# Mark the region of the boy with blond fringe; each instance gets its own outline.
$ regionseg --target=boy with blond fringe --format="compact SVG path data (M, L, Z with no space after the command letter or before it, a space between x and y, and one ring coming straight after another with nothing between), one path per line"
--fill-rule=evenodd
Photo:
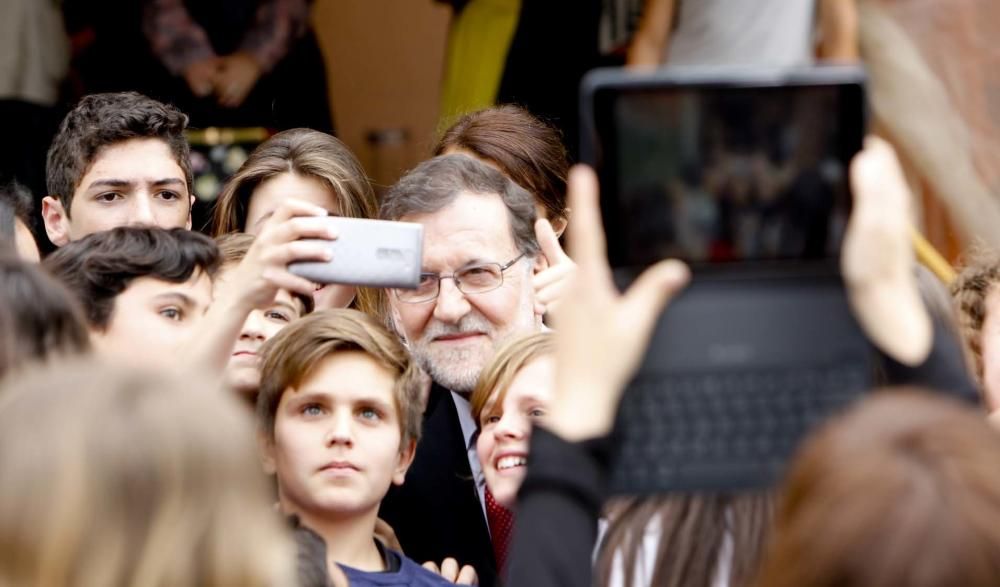
M325 543L325 560L320 563L330 577L343 573L351 586L393 585L434 586L451 584L398 552L383 546L374 536L379 504L392 484L401 484L413 458L421 426L421 372L399 341L369 316L355 310L329 310L305 317L283 329L264 346L257 410L265 470L276 476L280 509ZM304 561L315 570L318 561Z

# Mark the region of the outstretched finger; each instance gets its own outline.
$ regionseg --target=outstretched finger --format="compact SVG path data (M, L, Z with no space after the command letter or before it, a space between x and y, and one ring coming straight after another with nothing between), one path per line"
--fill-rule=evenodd
M583 165L576 165L570 172L568 180L568 204L574 211L570 220L571 226L567 239L569 257L575 260L579 267L590 274L594 272L601 274L607 274L606 244L599 206L599 190L597 177L592 169Z
M280 223L293 217L300 216L328 216L328 211L318 205L291 197L288 197L277 207L268 222Z
M535 222L535 233L542 252L550 266L571 262L570 259L563 250L556 234L550 223L547 219L541 218Z
M658 263L646 269L633 283L623 295L623 322L640 340L647 341L660 314L668 302L690 281L690 271L684 263L670 259Z
M316 285L311 281L302 277L293 274L286 270L273 268L264 271L263 277L271 284L276 287L305 296L311 297L315 291Z
M309 217L299 216L284 221L271 223L261 234L258 238L264 242L275 243L285 243L297 240L310 238L328 240L335 240L338 236L338 231L323 218L313 216Z

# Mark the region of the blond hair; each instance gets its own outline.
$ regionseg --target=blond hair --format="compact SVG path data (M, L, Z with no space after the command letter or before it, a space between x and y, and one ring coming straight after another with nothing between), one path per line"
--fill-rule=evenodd
M419 440L423 412L422 387L424 379L421 370L398 339L372 317L356 310L336 309L316 312L289 325L268 341L262 349L261 379L257 402L257 418L260 431L273 440L276 413L282 396L289 388L297 388L324 359L337 352L362 351L391 372L395 378L394 403L398 414L401 437L401 449Z
M472 414L478 428L486 404L494 392L499 392L491 412L497 412L502 404L512 381L519 371L535 359L553 354L555 350L555 341L549 333L541 332L513 339L502 346L495 354L492 360L482 371L470 399Z
M345 144L331 135L310 129L299 128L279 132L257 147L237 172L227 181L214 207L212 234L218 236L234 232L246 231L247 214L253 193L260 184L281 174L292 173L317 179L333 192L339 204L339 212L342 216L354 218L375 218L377 214L377 200L366 173L358 160ZM385 296L381 289L359 288L354 305L357 309L381 318L385 315Z
M188 375L183 381L159 374L113 369L95 362L60 363L26 372L9 382L0 397L0 540L0 584L22 587L117 586L167 587L180 584L219 587L287 585L295 580L294 547L269 503L268 490L257 460L251 421L236 399Z

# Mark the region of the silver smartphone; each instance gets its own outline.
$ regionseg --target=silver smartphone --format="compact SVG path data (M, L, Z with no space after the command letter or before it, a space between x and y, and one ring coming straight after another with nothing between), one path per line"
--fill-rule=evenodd
M333 225L339 237L334 240L315 240L303 241L322 243L328 247L332 257L329 262L304 262L289 264L289 271L317 283L326 284L335 283L384 288L416 288L420 281L423 237L423 225L415 223L364 219L331 216L316 219L317 222Z

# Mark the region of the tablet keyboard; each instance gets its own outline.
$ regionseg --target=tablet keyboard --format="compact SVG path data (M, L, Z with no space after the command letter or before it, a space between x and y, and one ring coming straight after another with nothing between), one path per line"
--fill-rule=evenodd
M612 487L615 492L638 493L674 491L735 490L765 487L778 480L801 440L813 427L863 394L869 386L870 374L863 364L820 369L688 374L635 380L627 391L618 415L616 456L612 471Z

